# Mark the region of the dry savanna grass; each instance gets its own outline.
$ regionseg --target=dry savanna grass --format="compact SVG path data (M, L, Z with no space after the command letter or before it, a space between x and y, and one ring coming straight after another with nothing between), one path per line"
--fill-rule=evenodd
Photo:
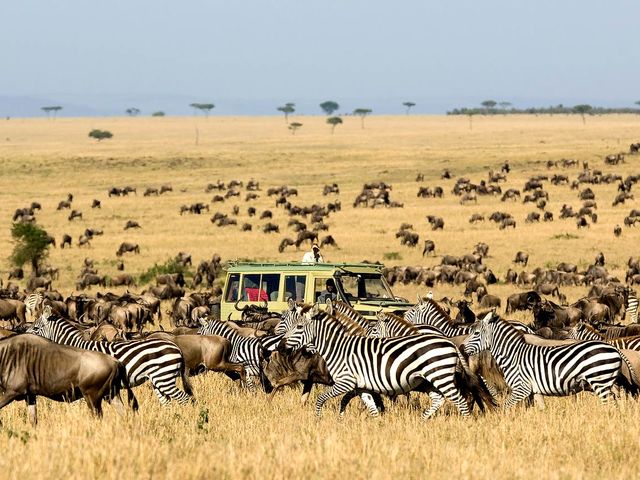
M444 167L477 183L508 159L513 170L503 188L521 188L530 175L563 173L576 178L579 168L546 171L545 161L572 157L606 173L638 174L634 156L618 167L604 166L603 155L627 150L630 143L639 141L640 118L633 116L588 117L585 125L576 116L474 118L472 131L466 117L371 117L361 129L359 120L347 118L332 136L322 117L297 117L303 126L293 137L280 117L250 118L110 118L4 121L0 123L0 270L9 270L10 230L12 211L38 200L43 206L37 221L60 242L63 232L73 235L74 245L70 250L52 249L48 261L62 272L54 286L69 295L85 256L94 259L101 275L115 275L115 251L122 240L140 243L141 255L125 254L126 272L137 275L183 250L191 253L197 262L219 252L223 259L300 260L303 251L276 252L281 237L294 235L286 226L288 218L266 195L267 187L288 184L301 192L294 204L325 203L336 198L321 196L323 184L338 182L343 210L327 219L340 248L323 251L330 261L388 260L387 264L428 265L439 263L441 254L467 254L479 240L490 244L489 266L502 278L518 249L530 252L530 269L566 261L584 268L603 250L610 272L623 278L627 258L637 252L638 232L628 228L616 240L612 230L638 202L611 207L617 185L595 185L599 222L578 232L574 220L557 221L561 205L581 206L576 193L565 186L546 185L556 222L526 225L523 218L536 207L485 197L465 207L450 192L454 180L440 180ZM343 421L337 421L337 401L327 403L323 419L315 419L311 405L300 407L298 390L288 389L269 402L264 394L243 394L227 378L211 374L194 379L196 406L160 408L147 385L136 390L142 404L140 414L120 419L108 405L102 422L91 419L85 404L61 405L39 399L40 423L35 430L27 425L24 404L14 404L1 411L0 462L3 477L55 478L73 474L89 478L170 477L198 478L371 477L428 477L499 478L634 477L638 475L636 421L640 412L637 401L623 399L617 408L601 406L592 395L547 400L547 411L522 410L462 420L450 409L427 423L420 420L417 406L389 405L388 414L377 420L370 419L355 400ZM240 205L239 223L252 222L254 232L212 226L208 215L179 215L179 205L212 200L203 189L207 183L235 179L260 181L261 198L246 204L243 197L210 207L229 214L234 204ZM352 209L351 204L364 183L383 180L393 185L391 198L406 205L401 209ZM434 239L439 256L423 260L420 248L401 247L394 234L401 222L411 223L422 239ZM518 223L516 230L500 231L494 223L468 224L472 212L487 215L496 209L513 213ZM246 215L247 206L271 210L282 234L264 235L258 227L266 223ZM416 173L425 173L424 186L443 186L444 199L417 199ZM83 220L67 221L68 212L54 209L69 191L74 194L73 208L83 211ZM88 248L80 249L74 244L87 226L105 230ZM138 196L107 198L108 187L137 186ZM110 129L115 138L98 143L86 137L91 128ZM428 213L445 217L445 230L432 233L424 218ZM142 197L143 189L169 183L174 191L159 197ZM461 287L437 286L435 294L461 296ZM500 284L488 289L503 298L517 289ZM395 293L415 299L417 286L398 286ZM571 301L585 293L585 287L563 289ZM122 231L127 219L139 221L142 230ZM101 211L89 208L94 197L102 201ZM416 394L412 399L424 408L429 400ZM526 313L513 318L529 320Z

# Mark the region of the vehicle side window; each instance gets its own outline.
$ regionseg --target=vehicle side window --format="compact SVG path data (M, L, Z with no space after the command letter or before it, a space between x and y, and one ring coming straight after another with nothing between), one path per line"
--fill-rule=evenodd
M227 287L227 291L225 293L225 302L236 302L238 299L238 293L239 281L240 275L236 273L229 275Z
M292 275L290 276L285 276L285 301L292 299L297 302L303 302L304 298L306 282L306 275Z
M316 278L314 288L314 301L324 303L329 299L333 300L337 300L337 293L335 285L335 279L331 278Z
M261 280L261 292L265 292L268 301L277 301L279 296L280 274L263 274ZM262 300L262 298L259 299Z
M254 302L261 301L268 301L268 298L266 292L260 288L260 274L245 274L243 277L242 293L241 300Z

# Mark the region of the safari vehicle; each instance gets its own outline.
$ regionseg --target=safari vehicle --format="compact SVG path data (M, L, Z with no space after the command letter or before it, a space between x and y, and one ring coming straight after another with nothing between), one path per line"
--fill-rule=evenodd
M413 305L405 300L395 297L382 274L382 265L362 263L323 263L317 264L295 263L243 263L237 262L229 265L221 302L221 319L240 320L244 306L254 304L266 304L269 311L280 312L285 310L289 299L299 302L312 303L325 300L329 296L327 284L333 283L336 299L346 302L367 318L373 318L380 310L401 314Z

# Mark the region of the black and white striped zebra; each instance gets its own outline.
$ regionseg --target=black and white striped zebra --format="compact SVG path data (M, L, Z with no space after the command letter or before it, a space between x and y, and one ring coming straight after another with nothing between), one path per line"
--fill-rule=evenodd
M24 302L26 309L26 317L27 321L34 321L36 314L42 308L44 301L44 295L39 291L35 291L26 296Z
M294 349L304 347L318 352L324 359L335 383L318 397L316 405L316 414L320 416L323 404L331 398L343 395L340 410L341 416L354 392L364 391L395 395L415 390L428 391L433 405L423 412L423 418L428 418L435 414L447 398L454 403L462 415L469 416L469 407L456 382L456 369L461 361L460 355L454 344L446 338L430 335L418 335L396 338L369 338L348 335L340 323L315 306L307 312L294 328L285 335L285 344ZM376 409L369 409L372 416L378 415Z
M634 290L628 288L626 311L626 315L629 315L629 320L633 323L638 323L638 307L640 302Z
M273 344L267 340L263 340L258 338L242 336L234 329L220 320L214 319L200 319L201 325L197 334L208 335L215 335L222 336L231 342L232 350L229 359L231 362L243 364L247 377L247 387L251 390L255 390L255 385L253 377L261 377L261 365L264 357L265 341L271 346L277 346L281 341L282 335L273 336Z
M97 351L110 355L123 364L126 370L130 386L138 386L148 379L161 404L166 405L172 400L182 403L189 401L193 395L190 383L185 370L184 360L181 352L177 345L172 342L164 340L152 340L112 342L86 341L75 327L62 318L51 315L50 308L45 306L43 313L27 331L58 343L84 349ZM177 388L176 381L178 377L182 378L184 391Z
M417 304L405 312L404 319L415 325L428 325L436 328L442 332L446 337L451 337L468 334L472 328L472 324L456 324L444 310L433 300L429 298L424 299L419 298Z
M584 390L591 390L604 402L614 398L612 388L620 373L622 362L626 360L616 348L603 342L590 341L558 346L540 346L527 343L523 334L507 322L500 319L492 312L486 315L473 329L463 346L466 353L472 355L489 350L504 374L505 380L512 391L505 404L506 408L512 407L532 393L551 396L564 396L574 394Z
M640 351L640 336L632 336L612 338L607 338L602 334L598 332L591 326L583 322L579 322L569 331L569 337L578 340L594 340L603 341L612 345L619 349L624 349Z

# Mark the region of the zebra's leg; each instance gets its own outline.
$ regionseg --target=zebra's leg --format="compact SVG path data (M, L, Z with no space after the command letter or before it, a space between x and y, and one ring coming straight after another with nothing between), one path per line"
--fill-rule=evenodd
M505 403L505 409L510 409L514 407L518 403L528 397L532 392L532 390L530 386L523 382L513 388Z
M361 400L368 410L372 417L377 417L384 409L384 405L381 398L380 394L376 393L371 393L365 392L360 394ZM382 408L379 407L382 405Z
M348 379L342 379L338 381L332 386L321 394L319 396L317 400L315 410L316 416L320 417L322 408L324 404L330 399L347 393L355 389L355 382L351 381Z
M430 391L428 394L431 400L431 406L422 413L422 418L426 420L433 416L439 409L445 401L445 397L439 393L435 391Z
M177 378L172 378L162 381L156 379L151 382L157 394L162 394L165 398L164 403L161 398L161 402L164 406L172 399L181 404L187 403L191 398L191 396L185 392L178 389L175 383Z

